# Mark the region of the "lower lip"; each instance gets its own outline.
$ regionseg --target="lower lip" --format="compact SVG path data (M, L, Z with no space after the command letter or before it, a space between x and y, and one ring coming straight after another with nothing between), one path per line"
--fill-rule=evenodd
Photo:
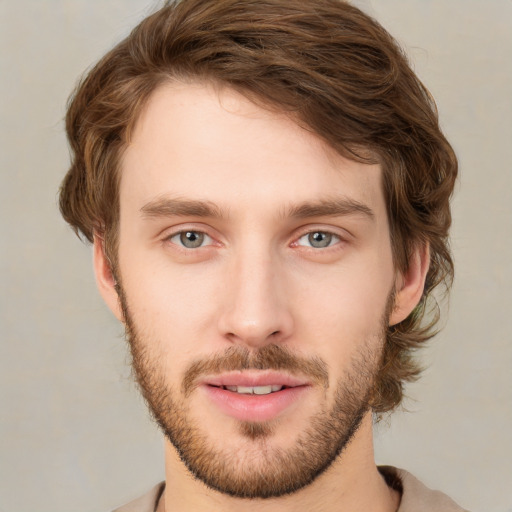
M242 421L261 422L268 421L275 418L299 400L309 388L311 386L299 386L285 389L265 395L245 394L241 394L218 387L207 385L202 386L209 398L223 413Z

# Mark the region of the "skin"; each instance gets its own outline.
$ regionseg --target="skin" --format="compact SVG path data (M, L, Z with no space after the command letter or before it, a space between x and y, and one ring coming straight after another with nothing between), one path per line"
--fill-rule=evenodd
M189 417L220 453L237 453L241 471L264 465L260 442L271 450L293 449L298 437L310 426L312 417L333 406L336 387L350 372L364 345L377 358L381 352L383 319L390 294L395 289L395 304L384 322L393 325L405 319L420 299L428 264L428 249L417 248L406 275L395 272L379 165L366 165L350 161L333 152L318 138L282 114L263 109L228 88L214 88L206 84L169 83L156 91L139 119L123 157L121 171L118 270L133 324L147 355L187 409ZM272 432L264 441L243 436L239 420L222 413L199 388L186 397L180 391L185 371L195 359L206 360L235 346L254 351L274 343L305 359L318 358L327 364L328 386L311 385L296 402L272 421ZM392 511L398 508L399 495L387 487L374 463L371 411L367 411L355 435L340 456L314 482L295 493L265 500L237 498L215 491L191 476L171 443L166 439L166 487L159 511L169 502L174 510L309 510ZM100 293L120 321L126 321L100 238L95 239L95 269ZM194 249L182 247L179 232L184 230L207 234L202 245ZM298 216L299 206L329 202L345 207L336 212L309 209ZM328 247L311 247L310 231L334 234ZM212 212L176 210L176 200L208 204Z

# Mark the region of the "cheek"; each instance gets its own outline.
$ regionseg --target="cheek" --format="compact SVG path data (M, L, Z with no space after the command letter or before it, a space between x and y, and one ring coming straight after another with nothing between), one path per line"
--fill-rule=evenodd
M295 295L297 312L295 316L297 321L297 333L299 338L306 337L317 352L325 357L349 357L358 346L366 340L380 334L382 330L383 317L392 285L391 272L369 266L353 266L332 270L327 273L318 272L305 280L301 279Z
M171 265L161 254L124 245L120 251L120 272L133 322L137 331L153 353L166 360L169 368L184 367L193 358L219 351L225 348L225 341L218 331L219 317L230 304L230 295L236 295L231 288L236 285L227 265L218 260L189 265ZM333 358L347 360L360 343L381 330L382 317L392 284L392 271L391 258L376 257L382 255L382 251L356 253L335 265L283 262L275 267L280 269L275 277L279 306L288 310L294 321L294 330L289 339L290 348L299 350L305 354L317 354L327 362Z
M144 257L138 258L135 252L120 262L121 276L132 322L138 337L153 360L158 360L160 365L169 376L176 375L176 370L190 364L190 360L209 348L215 338L212 333L215 317L214 310L215 298L219 292L219 285L211 279L212 272L199 269L180 269L153 262L143 262Z

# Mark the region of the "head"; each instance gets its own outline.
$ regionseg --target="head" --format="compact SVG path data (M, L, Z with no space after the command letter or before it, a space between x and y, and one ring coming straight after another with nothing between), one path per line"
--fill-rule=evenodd
M179 112L190 121L189 136L202 127L194 121L202 114L236 139L237 126L232 115L247 121L246 139L273 133L274 137L259 141L262 155L283 132L282 151L296 156L297 179L313 183L315 166L322 160L325 190L338 186L355 192L350 208L360 207L357 216L373 216L364 211L366 197L380 214L381 250L389 250L388 281L377 303L367 302L376 311L359 347L345 356L354 362L349 377L332 394L330 412L310 411L315 423L341 427L347 437L303 478L304 482L343 449L369 407L376 414L394 409L402 400L404 383L417 377L419 370L412 353L434 334L438 317L430 308L433 290L439 285L449 285L454 271L447 239L451 220L449 202L457 172L456 156L440 130L433 100L410 68L398 45L376 21L340 0L315 0L308 2L289 0L186 0L170 3L144 21L108 54L81 80L70 102L66 122L73 162L61 188L60 205L65 219L88 240L95 243L108 265L131 341L139 380L143 388L165 388L161 374L153 371L143 340L152 334L140 326L137 300L130 300L127 271L130 259L124 257L120 239L123 206L134 187L143 187L145 176L131 180L144 144L152 145L152 126L174 126L156 120L160 112ZM194 360L184 376L182 396L189 396L199 384L192 370L199 365L201 375L252 368L285 368L291 371L313 363L305 354L281 343L286 328L278 327L273 341L256 350L217 346L213 360ZM294 191L295 176L289 169L275 179L279 163L270 154L271 175L262 170L259 180L242 175L225 177L230 198L238 194L237 184L256 187L276 179L275 189L292 191L284 196L287 201L304 192L304 187ZM164 417L157 418L172 439L178 431L188 430L186 401L172 404L180 421L169 428ZM254 438L267 436L272 424L244 420L244 435ZM400 294L410 276L421 274L417 290L401 305ZM200 190L222 191L217 181L195 177ZM330 385L318 375L326 375L325 360L319 357L316 364L319 389ZM166 206L154 200L145 213L150 217ZM269 259L263 251L260 260L253 258L254 272L266 277L258 262ZM159 147L169 147L181 136L177 129L173 139L162 140ZM289 294L310 293L297 281ZM188 443L174 440L186 461ZM212 174L225 172L225 166L212 164ZM330 172L339 166L345 170L341 179ZM169 389L156 400L172 400ZM350 397L349 389L358 389L363 396ZM301 161L312 163L301 176ZM227 212L215 212L217 219L228 218ZM309 428L304 435L317 439ZM301 155L300 147L310 148Z

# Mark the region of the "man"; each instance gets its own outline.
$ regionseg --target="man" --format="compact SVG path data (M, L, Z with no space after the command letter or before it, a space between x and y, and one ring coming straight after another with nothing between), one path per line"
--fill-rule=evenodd
M443 494L429 490L405 471L374 465L371 419L400 405L403 384L420 373L411 353L432 336L437 319L431 293L437 285L449 286L454 270L447 242L450 219L449 202L457 172L456 155L440 131L433 102L389 34L379 24L349 4L336 0L184 0L170 3L148 18L96 65L77 88L67 113L67 130L73 154L72 165L61 187L61 210L67 221L93 244L97 285L108 306L126 327L136 376L146 401L166 437L166 481L139 500L118 510L230 510L451 511L462 510Z

